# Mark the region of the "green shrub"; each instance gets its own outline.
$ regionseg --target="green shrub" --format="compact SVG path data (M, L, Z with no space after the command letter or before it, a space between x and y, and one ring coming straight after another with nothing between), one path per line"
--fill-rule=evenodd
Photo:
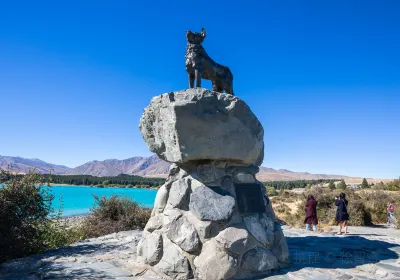
M267 194L269 197L278 195L278 193L274 187L266 187Z
M400 178L398 179L396 179L388 183L387 184L386 189L392 191L399 191L400 189Z
M0 183L2 186L0 189L0 263L10 259L22 257L31 254L38 253L74 242L79 239L77 234L72 230L66 230L60 222L61 208L56 216L51 205L54 198L51 194L51 187L48 185L44 186L44 177L33 170L25 175L14 175L7 171L0 170Z
M45 246L42 239L43 233L40 226L46 223L51 209L50 203L53 198L45 189L41 187L43 183L41 175L32 172L25 176L14 176L9 172L1 170L0 177L0 181L4 185L0 190L0 262L10 259L20 257L41 251Z
M91 215L87 217L83 224L82 229L83 233L86 238L96 237L120 231L136 229L143 229L151 215L151 210L141 207L135 202L127 198L121 197L115 195L109 198L94 196L95 200L95 207L91 210Z
M400 195L396 193L392 193L385 191L379 191L373 190L375 191L366 191L360 192L360 196L361 196L365 206L366 211L370 213L372 222L375 223L387 223L387 212L386 208L389 202L394 201L399 201Z

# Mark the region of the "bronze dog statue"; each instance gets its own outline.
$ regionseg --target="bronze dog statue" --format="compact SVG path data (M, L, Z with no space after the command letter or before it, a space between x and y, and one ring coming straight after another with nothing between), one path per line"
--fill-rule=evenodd
M186 31L186 36L188 41L187 45L185 59L186 57L186 70L188 73L189 87L194 88L194 82L196 79L196 87L201 87L201 78L211 80L212 84L212 91L222 92L224 89L227 94L234 95L233 88L233 76L229 68L217 63L209 57L202 45L202 43L206 35L205 29L203 27L201 33L195 32L194 33L189 30Z

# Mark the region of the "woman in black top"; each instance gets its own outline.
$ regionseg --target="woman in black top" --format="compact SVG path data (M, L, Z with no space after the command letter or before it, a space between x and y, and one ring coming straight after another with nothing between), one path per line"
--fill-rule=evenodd
M345 197L345 193L341 193L338 197L334 198L336 199L335 204L337 206L336 221L337 221L339 226L339 230L337 234L340 235L342 234L342 227L344 228L345 232L345 234L348 233L347 228L348 221L349 219L349 215L347 210L348 202Z

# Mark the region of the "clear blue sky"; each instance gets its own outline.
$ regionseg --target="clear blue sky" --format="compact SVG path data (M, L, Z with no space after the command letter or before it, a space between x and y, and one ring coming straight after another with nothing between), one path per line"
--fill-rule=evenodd
M138 131L139 117L154 95L187 88L187 77L184 58L186 43L185 30L199 31L204 26L208 32L203 46L216 61L229 66L234 75L235 93L249 104L265 127L265 166L299 171L372 177L400 177L400 1L355 1L105 1L40 1L3 1L0 5L0 106L1 118L0 155L29 157L73 167L94 159L123 158L151 155Z

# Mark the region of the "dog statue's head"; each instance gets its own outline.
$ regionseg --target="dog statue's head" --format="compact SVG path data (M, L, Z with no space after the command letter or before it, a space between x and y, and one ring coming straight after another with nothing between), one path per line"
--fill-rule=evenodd
M204 28L202 28L202 32L201 33L195 32L194 33L189 30L186 31L186 36L189 43L194 44L201 44L205 38L206 37L206 33Z

